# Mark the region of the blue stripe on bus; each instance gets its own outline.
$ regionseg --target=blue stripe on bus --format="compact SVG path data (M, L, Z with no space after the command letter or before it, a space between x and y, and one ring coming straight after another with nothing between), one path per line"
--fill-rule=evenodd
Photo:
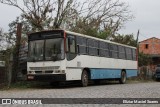
M126 70L127 76L128 77L133 77L137 76L137 72L139 71L135 70Z
M90 71L91 75L91 79L107 79L120 78L121 76L121 69L90 69L91 73ZM127 76L128 77L138 76L137 75L137 70L126 70Z

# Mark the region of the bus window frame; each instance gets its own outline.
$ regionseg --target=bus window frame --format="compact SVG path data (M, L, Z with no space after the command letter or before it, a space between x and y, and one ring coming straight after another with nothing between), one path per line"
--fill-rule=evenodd
M76 36L71 34L66 34L66 59L69 61L74 59L77 55L77 47ZM70 37L74 37L74 48L75 52L71 52L70 49L69 40L68 42L69 38ZM73 57L71 59L70 56L73 55Z

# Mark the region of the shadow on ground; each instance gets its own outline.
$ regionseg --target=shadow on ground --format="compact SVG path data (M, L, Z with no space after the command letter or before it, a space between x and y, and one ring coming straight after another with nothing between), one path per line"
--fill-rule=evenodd
M50 82L41 82L25 81L20 81L18 82L13 84L8 88L7 86L7 89L61 89L76 88L84 88L82 87L81 87L81 83L79 81L69 82L62 82L59 84L54 85L49 83ZM115 80L113 81L103 80L99 82L98 83L93 81L90 82L88 87L104 86L107 85L122 85L118 83L120 82ZM134 84L138 83L147 82L145 81L140 81L128 80L126 84L131 84L136 83ZM152 82L154 81L150 81L148 82Z
M65 89L72 88L84 88L82 87L81 87L81 83L79 81L69 82L62 82L59 84L55 85L51 84L48 82L37 82L23 81L19 81L19 82L12 84L9 89L16 89L14 88L19 89L63 89L67 88ZM97 84L96 82L96 84L92 81L90 82L88 87L102 86L105 85L112 85L119 84L119 82L117 81L101 81L101 82Z

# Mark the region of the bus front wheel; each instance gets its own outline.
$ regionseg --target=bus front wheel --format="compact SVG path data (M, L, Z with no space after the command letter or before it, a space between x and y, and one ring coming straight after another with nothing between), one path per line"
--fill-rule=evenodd
M88 74L86 70L83 70L81 78L81 83L83 87L89 86L88 85Z
M126 82L126 72L124 71L121 72L121 77L119 81L121 85L122 84L125 84Z

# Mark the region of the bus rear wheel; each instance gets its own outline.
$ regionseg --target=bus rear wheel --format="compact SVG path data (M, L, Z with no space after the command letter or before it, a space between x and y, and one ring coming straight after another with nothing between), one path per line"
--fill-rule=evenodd
M88 74L86 70L83 70L81 78L81 83L82 87L87 87L88 85Z
M121 78L119 80L120 84L125 84L126 82L126 73L127 72L123 71L121 73Z

